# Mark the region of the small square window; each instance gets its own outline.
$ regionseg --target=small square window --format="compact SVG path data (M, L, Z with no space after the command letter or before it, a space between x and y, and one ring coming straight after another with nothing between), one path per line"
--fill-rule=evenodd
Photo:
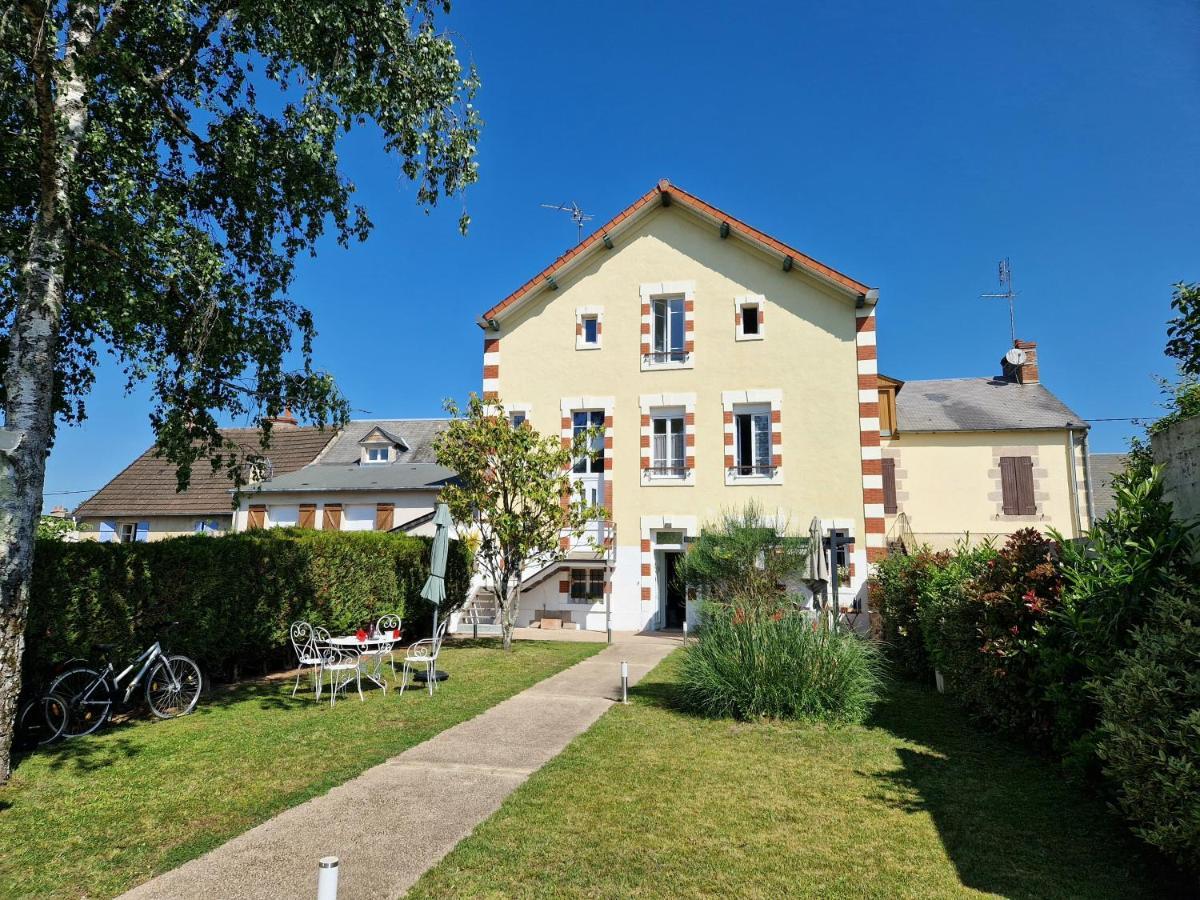
M137 527L136 523L128 522L130 523L121 523L119 533L120 541L126 543L136 542Z
M371 447L367 448L367 458L368 462L387 462L390 457L390 447L382 446L384 447Z
M759 307L755 304L749 304L742 307L741 313L742 317L742 333L745 335L755 335L759 334Z
M519 427L525 423L527 419L525 412L521 411L510 412L510 423L513 428Z
M598 320L596 316L588 316L583 319L583 335L584 343L589 344L594 344L598 343Z

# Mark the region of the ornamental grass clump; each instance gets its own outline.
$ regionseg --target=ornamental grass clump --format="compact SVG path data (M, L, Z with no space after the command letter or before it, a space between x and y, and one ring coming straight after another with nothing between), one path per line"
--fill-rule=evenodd
M843 724L863 722L878 699L881 686L881 661L873 644L853 633L816 627L809 617L782 606L772 611L709 602L701 610L698 640L685 649L678 692L679 701L686 709L713 717L795 719Z

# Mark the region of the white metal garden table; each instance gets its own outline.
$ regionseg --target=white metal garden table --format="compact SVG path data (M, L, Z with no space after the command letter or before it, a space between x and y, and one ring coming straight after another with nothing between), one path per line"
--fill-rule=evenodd
M369 655L360 657L360 668L364 676L386 691L386 683L383 672L384 664L387 654L380 651L384 648L390 649L401 639L392 635L379 634L360 639L356 634L328 638L328 644L343 649L358 649Z

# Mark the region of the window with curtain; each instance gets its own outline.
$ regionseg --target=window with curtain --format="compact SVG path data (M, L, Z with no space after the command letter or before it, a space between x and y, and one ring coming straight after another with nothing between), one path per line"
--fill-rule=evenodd
M570 574L570 590L569 597L572 602L594 603L603 599L604 579L604 570L596 568L591 569L571 569Z
M685 449L685 428L683 415L658 415L652 419L652 434L651 447L652 451L651 470L654 475L685 475L686 454Z

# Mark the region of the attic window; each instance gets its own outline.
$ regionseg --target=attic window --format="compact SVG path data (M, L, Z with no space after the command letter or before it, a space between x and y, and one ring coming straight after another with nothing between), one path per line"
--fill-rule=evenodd
M365 448L365 461L369 463L385 463L389 461L391 448L385 445L378 445Z

